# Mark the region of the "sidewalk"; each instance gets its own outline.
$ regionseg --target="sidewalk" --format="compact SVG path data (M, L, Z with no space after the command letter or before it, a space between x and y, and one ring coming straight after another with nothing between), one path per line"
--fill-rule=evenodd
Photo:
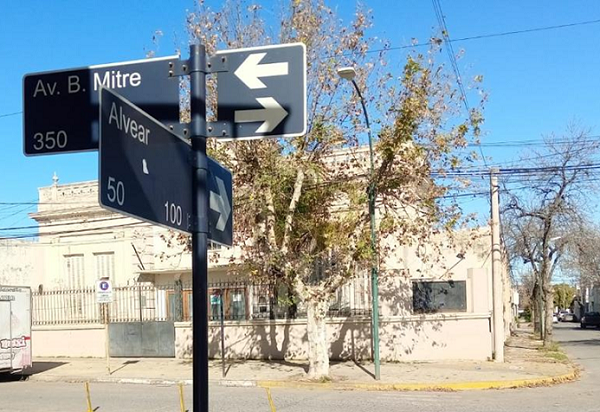
M324 383L309 381L306 374L307 362L269 361L226 361L225 377L222 376L222 365L220 360L210 362L209 375L211 383L228 386L295 387L306 387L324 389L403 390L468 390L546 385L575 379L578 371L559 353L539 350L540 343L529 338L527 333L519 332L518 336L511 338L507 344L505 363L466 361L449 361L418 363L382 363L381 368L381 381L375 381L372 374L373 365L369 363L342 362L332 363L330 371L332 381ZM110 360L110 375L108 371L106 359L86 358L47 358L35 360L30 379L39 381L100 382L160 384L192 383L192 362L170 359L155 358L131 359L115 358Z

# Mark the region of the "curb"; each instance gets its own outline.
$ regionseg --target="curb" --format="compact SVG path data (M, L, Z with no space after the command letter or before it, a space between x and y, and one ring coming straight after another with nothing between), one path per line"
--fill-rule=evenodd
M242 380L212 380L211 384L227 387L248 387L302 389L350 391L356 390L369 391L423 391L438 392L484 390L501 389L513 389L531 387L548 386L573 381L579 377L579 370L574 367L570 373L554 376L546 376L537 378L500 381L483 381L440 383L395 383L323 382L325 383L306 381ZM66 376L39 376L30 375L29 380L45 382L58 382L81 383L85 382L104 383L156 385L177 385L182 384L188 386L192 385L193 380L189 379L183 380L135 378L86 377Z
M230 387L254 387L259 386L257 381L245 380L220 380L216 382L219 386Z
M180 383L187 386L192 384L193 380L182 380L162 379L130 378L91 377L71 376L39 376L31 375L27 378L32 381L41 382L56 382L79 383L89 382L92 383L103 383L126 384L163 385L179 385Z
M265 388L312 389L350 391L354 390L373 391L428 391L441 392L458 391L481 390L504 389L513 389L531 387L548 386L572 381L578 378L579 374L578 370L574 369L571 372L561 375L527 379L500 381L484 381L464 382L442 383L416 383L412 384L404 383L337 383L327 382L323 383L313 382L260 381L256 382L257 386Z

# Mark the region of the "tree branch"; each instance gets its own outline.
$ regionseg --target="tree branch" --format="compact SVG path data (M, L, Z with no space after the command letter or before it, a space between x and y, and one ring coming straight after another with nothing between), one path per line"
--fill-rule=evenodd
M268 211L266 221L266 233L269 244L273 251L277 247L277 243L275 230L276 218L276 212L272 193L270 187L266 186L264 189L266 205Z
M283 255L286 255L288 252L290 236L292 229L293 218L297 203L302 193L302 189L305 177L304 170L299 166L294 186L294 190L288 209L285 220L284 234L282 244L281 251Z

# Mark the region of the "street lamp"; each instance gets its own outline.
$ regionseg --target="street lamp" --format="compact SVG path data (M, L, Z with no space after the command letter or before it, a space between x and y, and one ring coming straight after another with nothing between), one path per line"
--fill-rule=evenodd
M362 107L368 134L369 149L370 157L370 175L368 191L368 201L370 218L371 238L371 246L373 254L373 259L371 267L372 305L372 325L373 347L373 354L375 370L375 379L380 380L379 327L378 287L378 275L377 260L375 257L377 253L376 246L375 219L375 200L376 196L374 182L374 165L373 142L368 115L364 99L360 90L355 80L356 72L353 67L342 67L337 70L338 75L343 79L351 81L360 100Z

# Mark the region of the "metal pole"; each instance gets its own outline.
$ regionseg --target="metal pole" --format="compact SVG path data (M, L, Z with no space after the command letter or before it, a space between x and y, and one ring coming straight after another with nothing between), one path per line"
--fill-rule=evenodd
M86 381L84 385L85 387L86 392L87 410L86 412L94 412L94 410L92 407L90 392L89 386L89 382Z
M380 360L379 337L379 322L378 289L378 262L376 242L375 219L375 203L376 193L374 179L374 163L373 140L367 111L363 96L355 80L352 78L352 83L360 99L365 119L368 135L370 159L370 181L368 191L368 202L370 219L371 241L371 246L373 255L371 267L372 305L372 325L373 347L373 356L375 371L375 379L380 381Z
M502 282L501 254L500 243L499 210L499 190L497 177L498 169L491 169L490 190L491 188L491 224L492 246L492 280L493 284L492 288L493 292L493 331L495 362L504 362L504 325L503 321Z
M206 57L204 45L190 45L190 63L191 140L193 159L192 186L192 209L193 213L192 234L193 329L193 412L209 412L208 369L208 354L207 277L208 273L207 258L208 211L207 176L206 133Z
M105 331L105 349L106 363L108 375L111 375L110 362L110 341L109 326L110 320L109 307L109 303L104 303Z
M223 289L221 289L220 294L220 321L221 343L221 347L222 369L222 376L224 379L226 374L225 369L225 343L224 338L225 340L224 327L224 308Z
M141 284L139 285L138 286L138 296L139 302L138 300L139 311L139 315L140 323L144 322L143 321L143 317L142 300L142 288Z

